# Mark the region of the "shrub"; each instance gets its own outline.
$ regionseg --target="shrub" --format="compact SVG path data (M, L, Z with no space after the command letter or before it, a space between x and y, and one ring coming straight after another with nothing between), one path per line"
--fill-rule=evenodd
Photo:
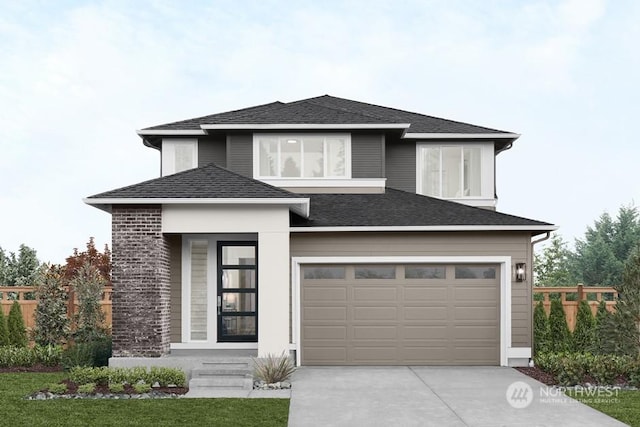
M103 367L82 367L78 366L71 369L69 375L70 380L80 385L92 383L101 385L105 385L110 382L109 373L109 368Z
M589 373L598 384L608 385L612 385L619 376L629 371L630 360L628 357L624 357L612 355L595 355L589 369Z
M9 344L18 347L26 347L28 342L27 337L26 329L20 305L18 301L14 301L9 314L7 323L9 339Z
M61 364L63 349L60 345L47 345L43 346L37 345L31 349L35 356L36 363L39 363L43 365L52 367L57 366Z
M594 325L595 322L591 310L589 303L585 300L581 300L578 305L578 308L575 328L572 334L572 351L581 353L582 352L590 351L593 347Z
M91 394L95 392L96 388L96 384L94 383L89 383L81 385L78 388L78 393L85 394Z
M67 293L62 285L62 278L57 268L53 266L47 266L39 273L37 281L37 289L36 293L39 303L36 308L35 315L35 326L33 332L34 341L38 344L43 345L52 345L61 344L65 341L69 331L69 320L67 314Z
M636 387L640 387L640 360L636 359L630 362L627 368L627 377L631 385Z
M540 369L550 374L554 375L557 370L557 366L559 355L556 353L540 352L542 353L537 353L534 357L534 365Z
M179 369L173 368L155 367L151 367L149 371L148 380L147 382L150 384L158 383L162 387L166 387L170 385L174 385L180 387L184 387L186 383L186 377L183 371Z
M538 354L547 350L549 344L548 343L549 330L548 319L544 307L543 302L539 301L536 305L533 316L534 326L534 354Z
M571 386L582 383L586 374L588 361L580 355L573 354L569 354L564 356L560 357L555 374L559 384L563 386Z
M552 352L562 352L568 350L568 347L570 335L566 320L564 309L560 300L552 300L551 302L549 320L549 331L548 350Z
M272 354L268 354L266 358L254 358L255 370L255 376L259 379L267 383L272 383L281 382L289 379L295 370L295 367L285 351L279 356Z
M5 346L0 346L0 367L29 367L38 364L42 364L48 366L56 366L60 364L62 348L58 346L52 346L44 347L36 346L32 348L25 347Z
M120 383L109 383L109 391L112 393L123 393L124 391L124 384Z
M4 314L4 312L1 305L0 306L0 346L4 346L9 345L9 337L7 324L7 320Z
M55 394L63 394L67 392L67 385L63 383L56 383L54 384L50 384L48 387L49 392Z
M63 366L67 369L77 366L107 366L112 353L111 337L104 337L94 341L82 343L77 343L69 347L65 352L63 358Z
M133 384L133 388L136 393L140 394L145 393L149 393L151 390L151 385L147 383L142 382L138 382L138 383Z

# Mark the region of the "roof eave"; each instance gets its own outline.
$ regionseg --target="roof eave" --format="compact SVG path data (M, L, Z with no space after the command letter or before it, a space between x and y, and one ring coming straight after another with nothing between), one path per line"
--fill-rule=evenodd
M102 210L111 213L113 205L173 205L178 204L221 205L288 205L290 210L299 215L305 218L309 218L310 198L89 198L83 198L83 202Z
M560 227L553 225L547 225L445 225L423 226L329 226L325 227L321 226L294 226L290 227L290 232L365 232L404 231L431 231L435 232L450 231L518 231L535 232L539 234L544 232L557 230Z
M492 140L499 139L505 139L514 141L522 135L515 133L416 133L406 132L403 137L405 139L477 139L488 139Z

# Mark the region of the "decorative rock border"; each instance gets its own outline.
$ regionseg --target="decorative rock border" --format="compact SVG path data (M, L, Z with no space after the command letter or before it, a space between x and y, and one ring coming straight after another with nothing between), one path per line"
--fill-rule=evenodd
M264 381L260 381L256 380L258 381L254 381L253 388L255 390L274 390L291 389L291 383L287 381L280 382L274 383L267 383Z
M26 397L27 400L42 400L65 399L101 399L124 400L149 399L169 399L182 398L184 394L168 393L156 391L152 391L148 393L136 394L114 393L109 393L105 394L101 393L89 394L56 394L49 392L37 392Z

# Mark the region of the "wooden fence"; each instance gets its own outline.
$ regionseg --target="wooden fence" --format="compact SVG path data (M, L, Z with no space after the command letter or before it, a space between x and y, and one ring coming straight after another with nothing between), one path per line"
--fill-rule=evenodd
M0 309L2 309L5 315L8 315L14 300L19 302L27 330L29 331L35 326L35 319L34 315L38 302L36 298L34 287L12 287L0 287ZM102 294L101 305L102 309L105 314L105 326L110 328L112 321L112 287L105 287ZM68 295L67 314L70 318L76 313L78 305L78 301L73 292L71 292L70 299ZM65 288L69 293L69 288Z
M599 304L601 300L605 300L606 306L608 311L614 311L618 293L613 287L592 287L579 284L574 287L533 287L534 299L533 303L534 307L538 302L540 297L536 298L536 295L542 295L542 299L545 310L548 316L550 311L551 299L559 297L564 309L569 329L573 332L575 325L579 301L586 300L589 304L592 312L595 316Z

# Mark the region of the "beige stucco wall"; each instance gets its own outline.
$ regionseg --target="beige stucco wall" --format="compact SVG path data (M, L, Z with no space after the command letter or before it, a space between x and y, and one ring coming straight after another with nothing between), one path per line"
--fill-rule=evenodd
M257 233L258 241L258 354L263 355L270 353L280 354L289 348L289 244L289 208L284 205L275 206L255 205L168 205L163 207L162 228L164 233L199 234L234 233ZM172 333L172 339L178 336Z

